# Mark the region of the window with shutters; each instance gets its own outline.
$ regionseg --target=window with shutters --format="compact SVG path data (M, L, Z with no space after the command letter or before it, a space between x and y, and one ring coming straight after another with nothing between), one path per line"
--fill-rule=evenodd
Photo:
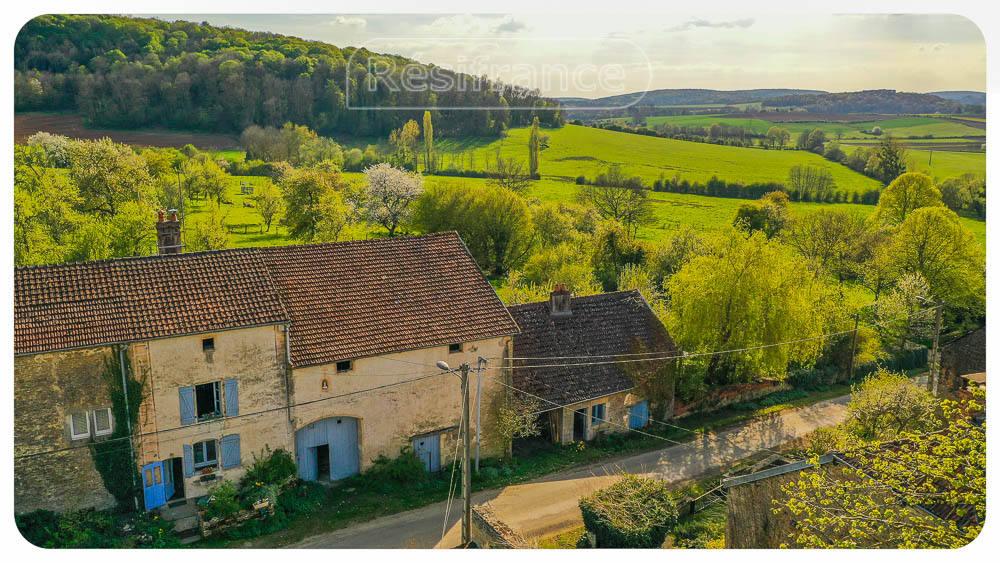
M110 408L101 408L93 411L94 432L95 436L102 436L111 434L113 431L113 416Z
M201 469L207 467L214 467L218 465L218 444L217 440L207 440L193 444L193 464L195 469Z
M196 415L199 422L222 416L220 388L220 382L214 382L195 386L195 401Z
M71 437L74 440L88 438L90 437L90 417L88 413L74 413L69 416L69 422Z

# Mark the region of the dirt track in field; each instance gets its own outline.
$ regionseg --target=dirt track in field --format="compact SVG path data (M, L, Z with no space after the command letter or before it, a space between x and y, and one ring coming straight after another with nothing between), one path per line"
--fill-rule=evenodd
M239 147L237 139L233 136L217 134L204 134L166 130L150 130L96 129L86 127L79 115L71 114L36 113L23 113L14 115L14 139L16 144L22 142L35 133L41 131L62 135L75 139L98 139L109 136L115 142L138 146L181 148L187 144L191 144L201 150L217 150L234 149Z

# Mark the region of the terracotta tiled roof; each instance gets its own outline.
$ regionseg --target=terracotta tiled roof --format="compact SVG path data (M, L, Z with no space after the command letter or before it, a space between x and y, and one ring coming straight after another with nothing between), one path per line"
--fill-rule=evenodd
M15 269L14 336L15 354L27 354L62 349L96 346L122 342L285 322L287 318L261 259L254 249L244 249L37 266Z
M607 356L603 358L581 358L558 360L514 360L513 386L561 405L570 404L630 389L633 385L622 365L612 363L599 365L531 368L532 365L570 364L599 361L614 361L618 355L639 352L674 352L676 348L666 330L637 290L572 298L572 314L568 316L551 316L548 301L508 307L522 333L514 337L514 356L520 358L546 358L576 356ZM544 408L553 406L545 403Z
M276 323L288 323L292 366L303 366L514 334L518 328L455 232L412 237L266 248L254 248L18 268L15 272L15 354L26 354Z
M511 335L517 332L517 326L455 232L428 235L359 241L264 248L260 250L290 318L290 363L297 367L321 364L400 351Z

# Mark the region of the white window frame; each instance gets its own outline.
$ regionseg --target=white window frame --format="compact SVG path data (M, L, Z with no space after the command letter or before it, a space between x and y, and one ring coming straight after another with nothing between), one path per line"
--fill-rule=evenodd
M206 383L194 385L194 402L196 421L201 422L208 420L214 420L224 417L224 411L222 401L223 385L221 381L214 381ZM209 413L200 413L198 409L198 388L206 386L212 386L214 398L213 399L215 407L213 411Z
M85 434L75 434L74 429L73 418L74 414L72 413L68 415L68 422L72 441L82 439L89 438L91 434L90 429L90 414L91 413L87 412L82 415L86 422L87 427Z
M194 469L197 470L203 469L207 467L221 467L220 462L220 440L214 439L208 439L192 444L192 461ZM204 461L199 463L195 461L194 452L198 450L201 450L204 459L207 452L205 444L210 441L215 443L215 458L212 462Z
M112 411L110 407L96 409L90 413L93 418L93 427L95 436L105 436L113 433L114 427L114 419ZM97 415L98 411L107 411L109 427L105 430L98 430Z

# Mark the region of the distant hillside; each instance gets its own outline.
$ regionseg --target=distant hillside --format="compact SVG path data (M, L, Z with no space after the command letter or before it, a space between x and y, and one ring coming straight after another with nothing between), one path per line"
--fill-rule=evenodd
M577 98L564 98L559 100L565 104L572 103L577 106L596 107L611 107L628 105L639 100L639 104L646 106L692 105L707 104L734 104L755 102L782 96L805 94L820 94L826 92L818 90L784 89L766 89L725 91L705 89L662 89L645 92L637 92L588 100Z
M379 59L394 62L393 72L386 76L367 60L371 53L283 35L187 22L103 15L42 15L24 24L14 41L14 77L15 111L72 111L82 115L87 126L105 128L159 128L238 133L251 124L279 126L289 121L311 127L321 134L349 133L361 136L385 136L411 118L421 122L424 107L497 107L495 113L440 110L434 117L434 132L439 136L497 136L506 127L528 126L536 113L543 124L556 125L560 120L556 102L542 98L535 90L490 83L489 87L412 91L399 87L404 66L419 64L406 58L378 54ZM452 84L470 83L472 78L435 67L433 71L452 77ZM413 107L422 109L389 111L359 108ZM433 67L420 65L427 75ZM519 111L507 107L534 108Z
M974 91L941 91L937 92L931 92L928 94L937 96L944 99L953 101L968 105L986 105L986 93Z
M768 100L766 105L782 108L794 108L814 113L876 113L897 114L920 113L963 113L963 104L958 102L945 99L935 95L905 92L898 92L894 90L866 90L855 92L809 94L800 94L781 96Z

